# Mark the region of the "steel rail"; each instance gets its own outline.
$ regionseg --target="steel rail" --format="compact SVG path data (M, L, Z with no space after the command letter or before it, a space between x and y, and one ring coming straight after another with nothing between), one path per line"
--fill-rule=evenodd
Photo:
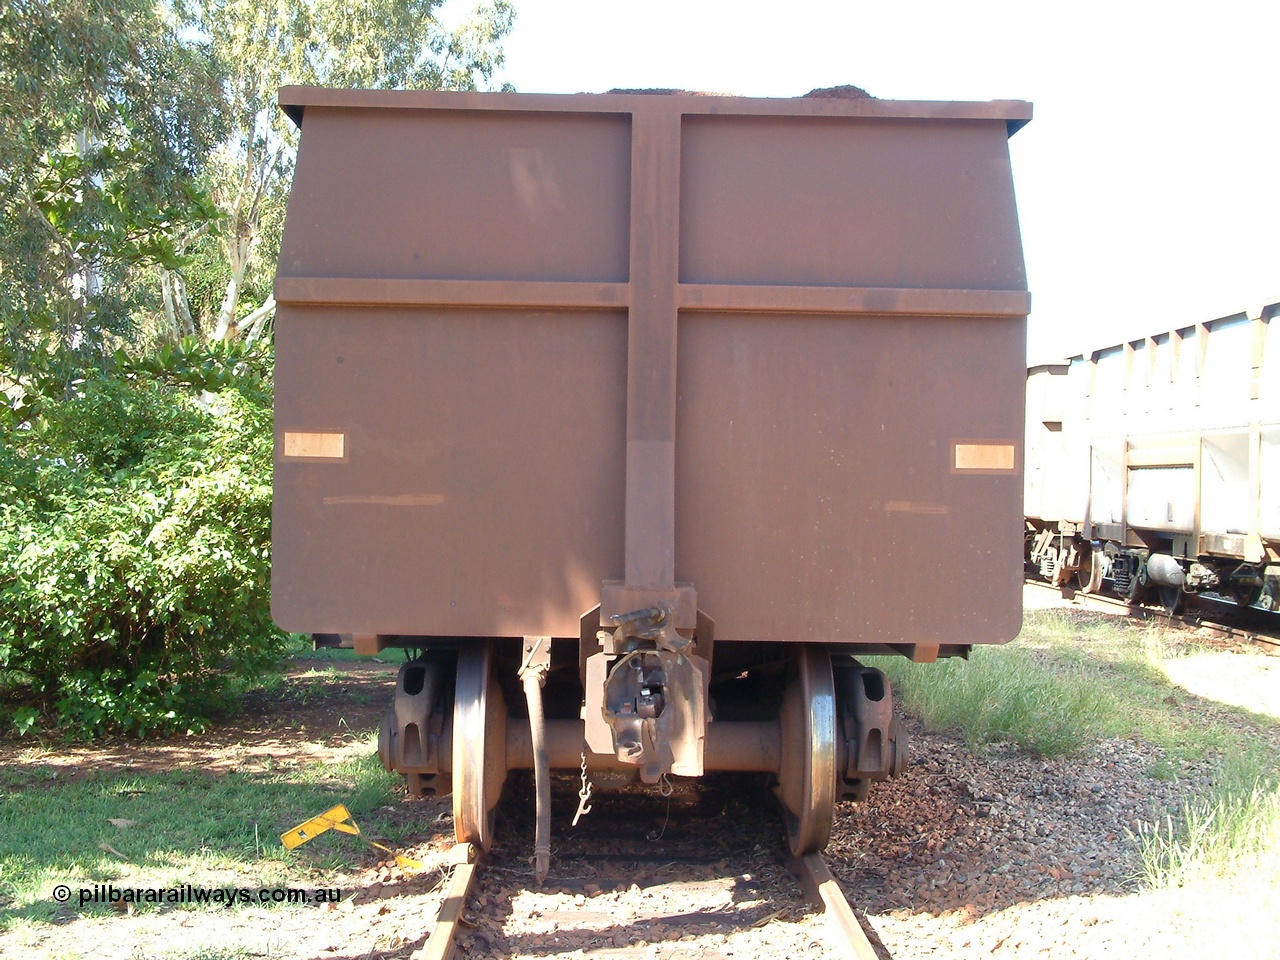
M1280 654L1280 638L1258 634L1256 635L1251 635L1251 641L1262 645L1267 648L1267 652L1273 654Z
M456 934L462 922L462 913L478 873L479 861L477 849L473 844L459 843L452 848L451 859L454 864L435 923L423 947L413 952L409 960L448 960L455 956Z
M836 880L820 854L815 852L788 861L787 867L799 880L812 905L824 912L832 941L829 945L838 956L858 960L881 960L881 955L875 948Z

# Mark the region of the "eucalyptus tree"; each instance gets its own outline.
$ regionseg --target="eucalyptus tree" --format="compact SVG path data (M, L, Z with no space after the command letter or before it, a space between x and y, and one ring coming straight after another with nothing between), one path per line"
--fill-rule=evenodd
M59 375L69 377L109 346L112 335L127 335L131 318L143 301L156 299L154 288L131 281L140 267L157 264L177 267L178 253L173 241L176 224L207 220L217 213L195 183L207 152L225 137L222 83L208 44L186 31L172 11L149 0L9 0L0 7L0 298L4 340L0 348L0 366L12 377L57 358Z
M273 271L279 225L294 155L295 133L277 109L277 90L286 84L315 84L341 87L474 90L490 82L503 61L502 41L512 28L515 13L508 0L487 0L459 27L449 30L435 17L442 0L193 0L198 6L193 10L223 67L231 120L230 136L212 153L206 166L211 192L224 216L219 224L226 279L209 338L257 337L267 324L274 303L269 299L242 317L240 298L250 270Z

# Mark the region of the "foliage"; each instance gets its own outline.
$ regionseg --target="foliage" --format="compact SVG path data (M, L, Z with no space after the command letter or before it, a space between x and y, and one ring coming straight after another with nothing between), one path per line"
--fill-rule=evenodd
M270 407L272 396L270 379L272 362L271 351L260 345L220 342L204 343L194 338L185 338L177 343L164 345L153 352L132 361L123 351L117 353L116 360L122 368L134 373L145 373L170 384L187 386L202 392L217 392L233 387L266 408ZM270 460L270 444L265 449L266 460Z
M286 83L472 89L492 79L514 16L508 0L487 0L460 29L446 29L435 18L441 0L380 0L356 6L341 0L12 0L0 6L0 424L0 606L0 720L24 733L49 714L76 731L178 729L206 714L224 685L269 663L281 640L268 613L270 493L270 357L253 348L212 341L267 336L274 260L280 244L294 133L275 106L277 88Z
M145 286L130 282L140 267L181 263L174 239L179 223L208 221L218 213L195 183L204 156L224 135L221 83L207 46L184 38L183 25L167 16L165 6L137 0L103 4L87 0L16 0L0 7L0 316L5 334L0 359L24 368L29 358L54 351L64 363L67 380L98 359L112 336L129 336L134 313L155 305L155 295Z
M70 732L177 730L190 727L211 712L230 681L257 674L275 663L284 640L271 621L268 601L271 443L269 356L239 348L204 349L191 341L140 363L119 354L113 374L96 374L78 383L69 395L22 397L23 422L13 411L0 454L0 608L0 693L12 723L29 728L34 708L56 716Z
M0 7L0 339L0 365L60 367L65 388L120 342L146 347L188 336L214 340L265 336L272 306L270 285L279 246L296 134L276 107L277 89L287 84L471 90L489 82L504 59L501 44L515 18L509 0L485 0L461 26L449 30L435 18L442 0L382 0L354 5L343 0L116 0L13 0Z

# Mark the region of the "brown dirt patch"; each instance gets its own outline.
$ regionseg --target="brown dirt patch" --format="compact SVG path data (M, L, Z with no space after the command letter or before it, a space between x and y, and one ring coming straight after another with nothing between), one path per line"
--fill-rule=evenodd
M270 765L330 758L334 750L350 745L353 735L362 735L375 729L388 704L397 666L373 661L344 661L294 660L279 688L249 692L238 702L236 711L203 732L142 741L123 737L110 737L86 743L62 744L49 732L35 738L0 737L0 759L0 768L37 764L57 768L72 780L90 770L148 772L190 767L216 773L232 770L259 772Z

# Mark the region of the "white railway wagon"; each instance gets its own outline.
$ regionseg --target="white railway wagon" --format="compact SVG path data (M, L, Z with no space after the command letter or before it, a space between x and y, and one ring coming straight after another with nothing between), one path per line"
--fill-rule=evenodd
M1254 314L1241 313L1113 345L1057 363L1029 367L1027 381L1025 500L1027 563L1052 582L1089 592L1108 586L1119 595L1178 608L1188 593L1213 593L1275 610L1280 559L1280 321L1280 303L1272 303Z

